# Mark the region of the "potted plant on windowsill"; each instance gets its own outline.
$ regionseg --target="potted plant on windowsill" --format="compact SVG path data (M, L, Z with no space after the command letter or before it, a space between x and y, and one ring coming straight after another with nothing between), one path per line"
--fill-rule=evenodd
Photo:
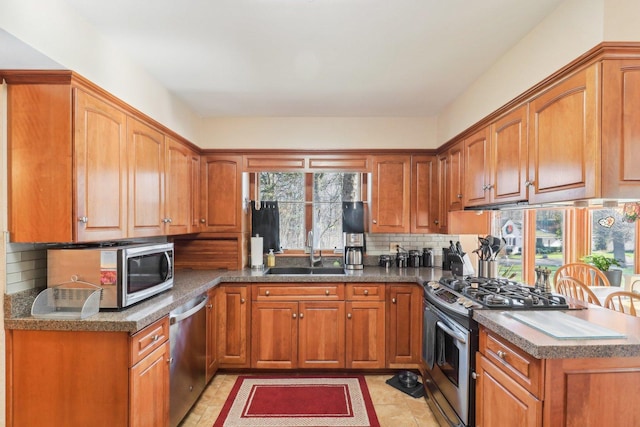
M603 272L609 281L611 286L620 286L622 277L622 269L609 269L613 265L618 267L622 267L620 263L617 259L600 254L593 254L584 257L583 260L588 263L594 266Z

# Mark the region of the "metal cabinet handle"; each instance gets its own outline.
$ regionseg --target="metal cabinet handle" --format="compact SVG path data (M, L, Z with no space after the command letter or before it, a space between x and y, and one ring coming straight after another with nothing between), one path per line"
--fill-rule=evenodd
M326 296L330 295L330 291L328 289L326 290L325 291L325 295L328 295Z
M265 296L269 296L270 295L270 291L268 290L265 291Z
M159 340L160 338L160 336L156 334L156 336L155 334L152 338L152 341L155 342Z
M460 192L458 195L457 193L457 198L460 199L462 199L463 196Z
M205 218L201 218L200 221L202 224L206 223L206 222Z
M395 304L396 304L396 298L392 298L392 303Z
M487 190L491 190L494 186L493 184L487 184L486 188Z
M175 360L171 357L167 359L167 363L169 364L173 363L173 360Z
M365 297L366 296L370 293L369 292L366 288L363 293L364 293Z
M481 375L475 372L472 372L471 377L473 377L471 378L475 380L479 378L480 376Z
M506 358L507 354L507 353L504 352L499 350L497 353L498 357L504 360Z
M211 309L213 308L213 304L208 304L206 307L206 308Z
M242 305L243 304L245 303L245 299L243 298L242 297L240 301Z
M435 219L434 222L435 225L437 225L441 222L437 219Z
M297 314L295 313L293 313L292 316L294 319L297 318Z
M304 318L304 314L302 313L300 313L299 316L300 319Z
M78 222L82 222L80 223L86 224L88 221L88 217L84 216L78 218Z
M373 219L372 222L373 224L377 224L377 220Z
M347 316L348 319L351 319L352 318L352 314L350 313L348 313Z
M533 187L535 185L535 181L531 180L530 182L529 180L525 182L525 186L528 187Z

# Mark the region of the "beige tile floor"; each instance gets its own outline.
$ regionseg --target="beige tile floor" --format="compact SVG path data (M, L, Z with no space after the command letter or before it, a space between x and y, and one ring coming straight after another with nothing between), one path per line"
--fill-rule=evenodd
M366 380L376 413L382 427L409 427L413 426L428 427L439 427L424 398L414 398L392 387L384 382L393 375L386 375L365 375ZM213 379L179 427L211 427L216 420L233 385L237 379L237 375L225 374L218 374Z

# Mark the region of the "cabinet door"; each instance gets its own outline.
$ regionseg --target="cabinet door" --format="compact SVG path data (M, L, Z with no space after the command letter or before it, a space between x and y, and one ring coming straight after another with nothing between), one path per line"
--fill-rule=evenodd
M525 105L502 117L491 125L491 145L490 174L488 188L491 202L497 203L527 200L527 186L525 185L527 174L527 106Z
M79 89L75 89L74 142L74 152L76 193L75 232L77 242L125 238L127 234L127 175L127 162L126 117L125 113L109 104Z
M410 156L398 155L390 155L386 156L374 156L372 180L372 216L371 233L408 233L410 229L410 184L411 180L410 173L411 161Z
M411 186L411 233L427 233L437 231L437 227L434 221L437 216L437 159L433 156L412 156L411 165L411 175L412 179Z
M464 140L464 191L463 193L465 206L483 205L489 203L490 199L490 193L488 190L490 164L489 159L490 149L489 142L488 128L484 128Z
M169 370L170 346L168 340L164 344L131 368L130 375L130 417L129 426L134 427L144 427L169 426Z
M299 368L345 368L345 308L344 301L318 302L299 302L299 364Z
M192 150L185 145L166 136L165 169L165 210L163 219L165 222L165 234L169 235L189 233L191 224L192 202L192 195L190 188L192 181Z
M476 371L477 375L476 384L476 427L511 427L515 426L530 427L542 427L542 402L518 384L499 368L488 360L480 353L476 353Z
M436 231L442 234L447 234L448 232L449 193L449 189L448 185L449 181L449 160L448 153L443 154L438 156L437 183L437 215L434 221L437 228Z
M205 221L200 231L213 232L243 232L243 213L242 206L243 188L241 168L242 156L207 156L202 158L201 167L201 178L203 208L202 214Z
M628 60L607 60L603 62L602 119L602 189L603 197L612 197L637 199L640 187L640 169L637 162L640 157L640 105L640 60L636 59Z
M164 234L164 169L165 165L164 138L163 134L144 123L130 117L127 119L128 139L129 183L129 221L128 225L129 237L158 236Z
M416 285L398 285L388 285L387 326L387 367L392 368L414 367L419 363L420 357L422 321L422 288Z
M598 63L573 75L540 95L529 103L529 179L532 184L529 188L529 203L540 203L597 197L599 193L600 171L599 165L600 145L598 115Z
M191 217L191 223L190 232L193 233L200 232L204 224L205 220L202 215L201 173L200 162L200 155L194 152L191 152L191 166L190 170L191 174L191 206L192 210Z
M370 369L385 368L385 350L386 346L385 335L385 301L347 301L346 306L346 369Z
M209 289L208 296L209 300L207 305L206 318L206 372L207 382L209 382L214 375L218 368L219 360L218 361L217 340L217 315L217 303L218 287Z
M217 309L218 323L218 345L219 367L244 367L248 368L250 364L249 353L249 329L250 301L247 297L247 286L241 286L237 287L231 286L226 286L219 289Z
M273 302L252 301L252 344L251 349L252 355L251 368L272 368L291 369L297 367L298 351L298 302L277 301Z
M464 185L464 142L460 141L449 149L448 154L448 193L449 201L448 210L461 210L463 207Z

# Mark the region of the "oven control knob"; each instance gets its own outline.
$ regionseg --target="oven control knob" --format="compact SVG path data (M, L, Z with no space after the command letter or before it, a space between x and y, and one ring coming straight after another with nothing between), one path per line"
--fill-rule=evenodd
M462 297L457 300L457 301L459 304L466 308L469 308L473 306L473 302L470 299Z
M434 290L439 288L440 286L439 282L435 281L432 281L428 282L429 287Z

